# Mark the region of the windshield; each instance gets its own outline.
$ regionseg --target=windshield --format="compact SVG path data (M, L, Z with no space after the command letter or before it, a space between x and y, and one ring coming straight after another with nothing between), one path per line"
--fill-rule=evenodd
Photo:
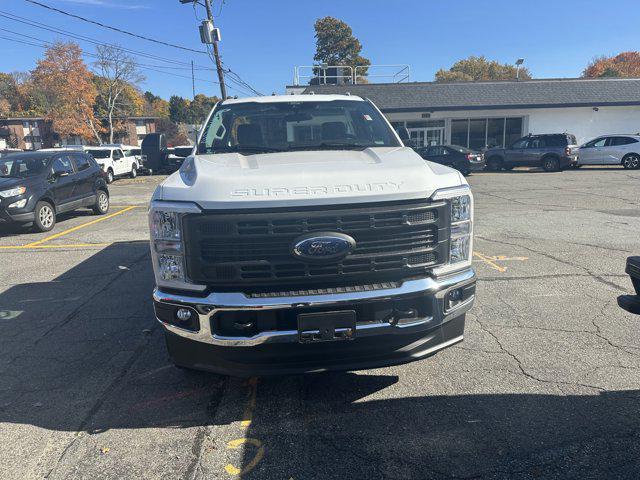
M226 105L220 105L211 117L205 129L197 153L215 153L238 152L244 154L298 150L363 149L370 147L396 147L400 144L385 120L369 102L352 100L281 102L263 103L252 102Z
M109 150L87 150L87 154L88 153L94 157L94 159L102 159L111 158L111 151Z
M47 157L41 158L17 158L8 156L0 160L0 177L12 177L23 178L39 174L45 169L49 161Z

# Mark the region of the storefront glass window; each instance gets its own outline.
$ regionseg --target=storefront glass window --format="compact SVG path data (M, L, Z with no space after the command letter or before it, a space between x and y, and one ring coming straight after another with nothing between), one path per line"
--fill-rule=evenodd
M464 120L452 120L451 125L451 144L466 147L468 146L469 121L466 119Z
M487 145L489 148L494 147L503 147L504 136L504 132L505 118L488 118L487 135Z
M505 145L508 146L517 140L522 137L522 118L507 118L505 128Z
M486 140L486 131L487 119L471 119L469 123L469 143L468 148L475 150L481 150L485 148Z

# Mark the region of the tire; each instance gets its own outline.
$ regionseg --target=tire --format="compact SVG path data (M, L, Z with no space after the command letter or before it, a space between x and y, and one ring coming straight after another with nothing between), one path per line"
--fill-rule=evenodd
M627 154L622 160L622 166L626 169L639 169L640 167L640 156L636 154Z
M110 204L108 195L106 191L102 190L98 190L97 195L96 202L92 209L95 215L103 215L108 213Z
M108 184L109 184L113 183L114 179L114 173L112 169L110 167L107 171L107 178L106 180Z
M492 156L487 160L486 165L487 170L492 171L498 171L502 169L504 164L504 162L502 158L498 156Z
M132 168L130 173L130 177L133 179L135 179L137 176L137 169L135 165L132 165Z
M56 223L56 216L55 209L51 203L45 201L41 201L36 204L34 212L35 216L33 227L37 232L47 232L53 229Z
M545 171L550 172L556 172L560 170L560 163L558 157L549 156L542 159L542 167Z

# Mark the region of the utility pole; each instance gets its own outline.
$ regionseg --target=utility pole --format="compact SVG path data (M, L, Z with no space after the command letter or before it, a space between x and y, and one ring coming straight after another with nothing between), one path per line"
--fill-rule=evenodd
M225 82L224 77L224 73L221 62L219 52L217 39L213 43L213 48L218 76L222 98L223 100L227 98ZM212 26L214 26L214 19L211 8L210 0L204 0L208 18Z
M196 96L195 89L195 84L194 67L194 63L192 59L191 64L192 82L192 87L193 99L195 99L195 94Z

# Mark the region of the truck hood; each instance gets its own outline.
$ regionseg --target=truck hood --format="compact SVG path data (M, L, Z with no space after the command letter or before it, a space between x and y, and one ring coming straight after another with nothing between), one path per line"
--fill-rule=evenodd
M191 156L186 159L180 170L169 177L156 189L152 200L193 202L205 209L260 208L378 202L428 198L438 189L460 186L466 184L464 177L457 171L441 165L425 161L410 148L406 147L367 148L362 151L304 151L243 155L236 153Z

